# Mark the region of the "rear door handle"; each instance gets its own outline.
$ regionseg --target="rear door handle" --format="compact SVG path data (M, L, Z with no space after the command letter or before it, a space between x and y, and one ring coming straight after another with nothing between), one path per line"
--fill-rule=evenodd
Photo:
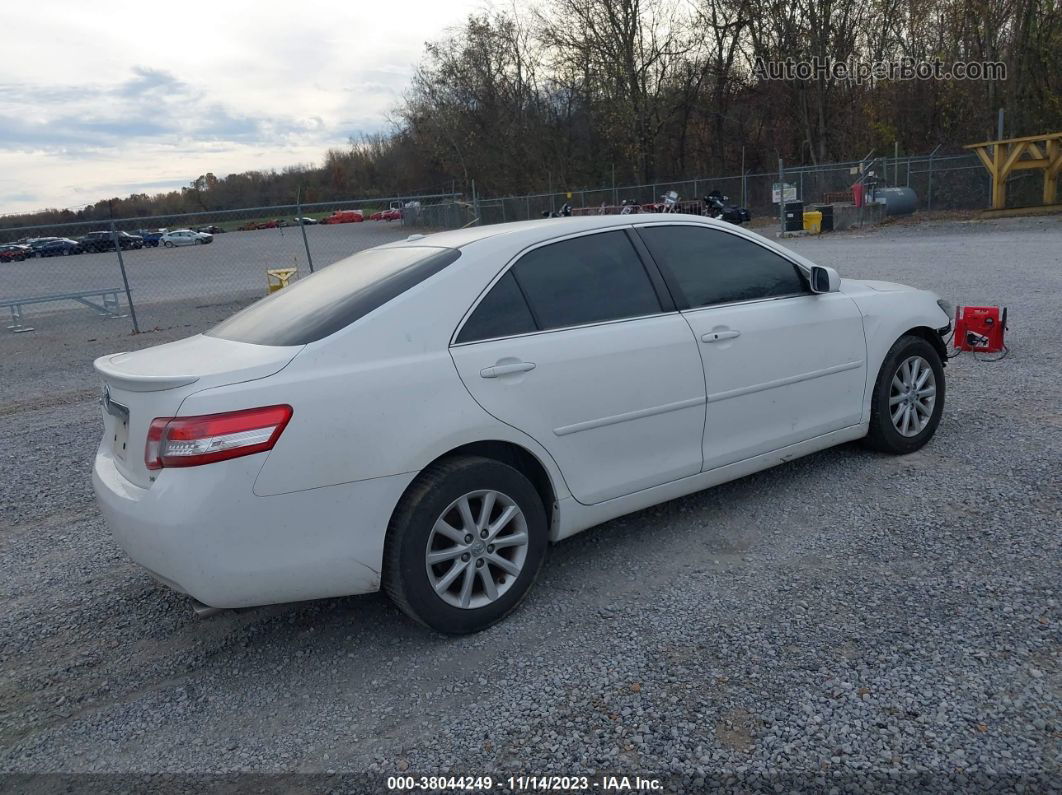
M739 337L741 332L736 330L720 330L706 333L701 336L701 341L705 343L712 343L725 340L732 339Z
M481 378L495 378L505 375L531 371L537 366L533 363L527 362L513 362L515 363L499 364L485 368L480 371Z

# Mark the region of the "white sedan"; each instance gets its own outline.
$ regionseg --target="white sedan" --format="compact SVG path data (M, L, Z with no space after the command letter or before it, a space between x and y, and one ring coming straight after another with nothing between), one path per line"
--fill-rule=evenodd
M550 219L446 232L365 250L250 306L203 334L161 346L101 357L94 364L103 381L104 432L92 476L101 510L122 548L158 580L210 606L235 607L371 592L383 588L406 614L443 633L479 631L511 612L529 591L551 543L613 518L858 438L888 453L912 453L931 439L943 411L945 344L950 315L934 294L887 282L847 280L748 230L703 218L670 214Z
M210 244L213 239L213 235L189 229L180 229L168 231L161 236L160 241L164 247L171 247L189 245Z

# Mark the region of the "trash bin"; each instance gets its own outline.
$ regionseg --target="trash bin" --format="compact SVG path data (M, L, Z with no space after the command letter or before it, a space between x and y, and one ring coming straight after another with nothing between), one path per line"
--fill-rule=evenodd
M821 212L822 216L820 227L820 232L832 232L834 229L834 208L832 204L813 205L813 209Z
M790 232L801 231L803 228L803 202L789 202L785 204L785 231Z
M821 211L811 210L803 212L803 229L809 233L815 235L820 234L823 215Z

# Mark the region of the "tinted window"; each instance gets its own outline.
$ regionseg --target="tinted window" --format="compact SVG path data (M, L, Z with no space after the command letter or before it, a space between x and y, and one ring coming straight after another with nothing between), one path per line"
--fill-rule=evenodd
M465 342L509 336L535 331L536 326L528 306L510 270L499 280L479 304L462 329L457 342Z
M656 262L684 294L691 308L720 303L759 299L805 292L804 280L794 264L762 246L738 236L717 230L686 226L656 226L639 228L640 233Z
M539 326L548 329L656 313L662 310L647 274L633 246L623 231L617 231L580 237L535 249L520 259L512 269Z
M244 309L205 333L211 336L256 344L280 346L304 344L318 340L341 329L452 263L461 255L458 250L434 247L400 247L366 250L301 279Z

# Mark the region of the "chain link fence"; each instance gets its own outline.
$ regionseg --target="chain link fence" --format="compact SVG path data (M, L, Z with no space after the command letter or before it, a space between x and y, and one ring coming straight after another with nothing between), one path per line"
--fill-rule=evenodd
M359 250L406 237L414 226L459 226L472 211L462 207L456 194L434 195L253 208L42 226L0 228L0 312L6 323L0 339L80 338L183 327L198 332L265 294L273 286L289 283Z
M782 181L795 189L796 200L809 204L830 203L851 198L851 186L860 179L872 181L880 187L909 187L915 192L918 210L972 210L987 207L991 179L974 154L947 156L929 155L877 158L809 166L784 166ZM754 219L776 219L779 211L773 194L780 172L750 172L746 174L567 190L543 193L477 199L474 215L482 225L533 219L557 213L567 202L577 214L614 213L625 203L643 206L659 203L670 190L678 194L680 202L700 202L709 192L718 191L735 204L749 209ZM1016 206L1039 203L1041 182L1037 172L1013 175L1008 183L1008 201Z
M0 312L6 321L1 339L53 336L61 339L111 334L118 328L129 333L186 327L191 334L218 321L277 286L303 277L359 250L406 237L412 230L427 231L541 218L570 204L577 214L615 213L624 202L650 206L671 190L678 194L683 210L699 211L701 198L715 190L751 212L754 226L777 223L778 210L773 191L780 178L778 172L745 174L489 198L451 193L218 211L30 227L0 227ZM782 179L806 205L850 200L852 184L859 180L913 189L919 210L974 210L988 206L990 177L973 153L960 155L896 157L784 168ZM1038 172L1017 172L1008 182L1008 198L1011 205L1038 204L1042 181Z

